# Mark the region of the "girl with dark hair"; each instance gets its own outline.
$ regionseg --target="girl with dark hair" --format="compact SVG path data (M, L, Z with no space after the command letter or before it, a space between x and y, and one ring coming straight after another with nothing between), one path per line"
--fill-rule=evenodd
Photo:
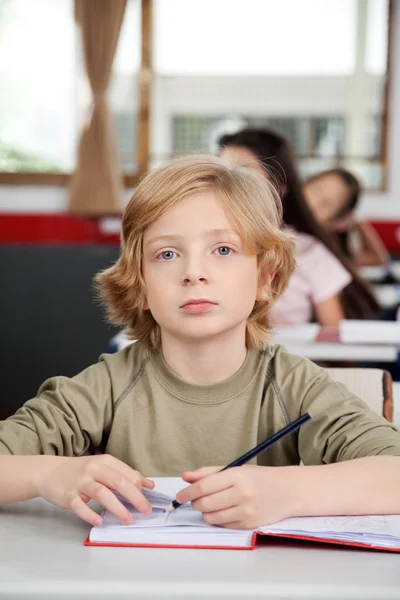
M307 179L303 188L305 197L316 219L333 233L345 254L358 266L371 265L386 265L389 261L389 255L378 235L372 227L366 223L358 222L353 215L361 193L361 187L357 178L350 172L341 168L335 168L314 175Z
M328 231L316 220L304 197L301 184L296 171L294 157L286 139L276 132L266 129L245 129L233 134L226 134L219 139L221 156L237 164L248 167L263 173L265 177L274 182L282 198L284 223L292 232L295 238L297 268L290 281L287 289L274 305L272 312L275 324L292 323L304 323L314 319L323 325L337 325L343 317L359 319L373 317L379 314L380 308L368 285L359 275L351 260L347 257Z

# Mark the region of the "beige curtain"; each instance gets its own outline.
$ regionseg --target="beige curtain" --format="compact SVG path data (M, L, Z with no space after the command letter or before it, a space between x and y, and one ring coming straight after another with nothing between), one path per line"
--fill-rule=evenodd
M84 128L79 146L76 170L73 176L70 189L69 211L88 214L113 213L121 211L121 178L111 115L107 105L106 94L125 10L127 0L75 0L75 14L82 33L83 49L86 69L93 95L93 111Z

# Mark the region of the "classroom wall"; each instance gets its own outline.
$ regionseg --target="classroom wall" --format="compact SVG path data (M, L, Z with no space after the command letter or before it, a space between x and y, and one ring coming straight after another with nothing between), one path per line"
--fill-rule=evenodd
M396 10L395 15L393 49L393 67L391 87L389 154L389 170L387 191L366 193L360 212L361 216L367 218L385 219L389 218L400 219L400 170L398 166L400 158L400 10ZM67 191L64 187L48 186L0 186L0 212L63 212L67 205ZM131 190L126 190L124 201L129 197ZM155 117L157 119L157 105Z

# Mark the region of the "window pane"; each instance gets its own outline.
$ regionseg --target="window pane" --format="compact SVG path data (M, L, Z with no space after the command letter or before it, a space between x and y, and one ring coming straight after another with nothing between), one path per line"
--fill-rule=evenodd
M76 151L82 125L86 122L92 108L91 93L84 67L79 29L75 24L73 0L0 0L0 78L1 84L0 107L0 171L72 172L76 163ZM109 101L114 120L122 169L127 174L136 170L136 137L138 102L137 75L140 63L141 34L140 29L140 0L128 0L127 7L114 62L109 91Z
M368 0L367 24L365 62L365 70L373 74L378 75L385 74L387 65L388 18L388 0Z
M157 73L166 75L191 74L301 75L310 74L348 74L354 72L355 56L354 38L356 29L357 0L154 0L154 66Z
M235 115L233 119L215 116L182 115L173 117L172 126L173 154L181 154L195 152L210 152L214 153L218 151L218 139L220 135L229 131L235 131L243 127L269 127L284 135L289 141L297 156L310 158L342 156L343 150L344 126L344 119L331 117L323 118L312 118L299 116L276 118L272 118L257 116Z
M77 132L76 113L76 76L75 29L72 0L3 0L1 4L0 39L0 79L1 83L0 106L0 171L38 171L69 172L74 164Z
M173 117L172 125L173 147L173 154L182 154L194 152L203 152L207 153L213 151L211 146L213 135L213 131L221 120L219 117L205 116L198 116L194 115L190 116L177 116Z
M139 107L138 74L140 66L141 52L141 13L140 0L128 0L113 67L113 73L110 85L109 94L110 105L113 115L117 138L117 143L122 171L127 174L135 172L137 168L137 156L136 152L138 112Z
M155 72L153 84L152 141L152 165L160 164L173 154L197 151L217 152L216 140L223 134L236 131L245 126L270 127L279 131L289 139L304 173L341 164L355 170L366 186L376 187L383 181L382 128L385 107L384 96L386 72L388 0L256 0L154 0L155 17L153 49Z

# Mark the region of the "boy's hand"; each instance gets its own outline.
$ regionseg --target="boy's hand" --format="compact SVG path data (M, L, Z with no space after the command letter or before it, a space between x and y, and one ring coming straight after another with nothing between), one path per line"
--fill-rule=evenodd
M76 513L78 517L93 525L100 525L102 521L101 517L86 504L91 500L95 500L119 519L124 524L132 524L132 516L124 505L118 499L113 492L114 490L129 502L140 512L145 515L151 514L152 506L141 491L142 486L149 489L154 488L154 483L118 459L109 455L96 455L92 456L71 458L59 457L46 457L46 466L37 476L37 495L60 507L69 509Z
M253 529L259 526L269 524L294 515L295 511L295 490L291 478L292 469L297 467L266 467L245 465L220 472L221 467L208 467L183 473L182 478L192 484L178 493L176 499L182 504L191 500L193 508L203 513L204 520L209 524L238 529Z

